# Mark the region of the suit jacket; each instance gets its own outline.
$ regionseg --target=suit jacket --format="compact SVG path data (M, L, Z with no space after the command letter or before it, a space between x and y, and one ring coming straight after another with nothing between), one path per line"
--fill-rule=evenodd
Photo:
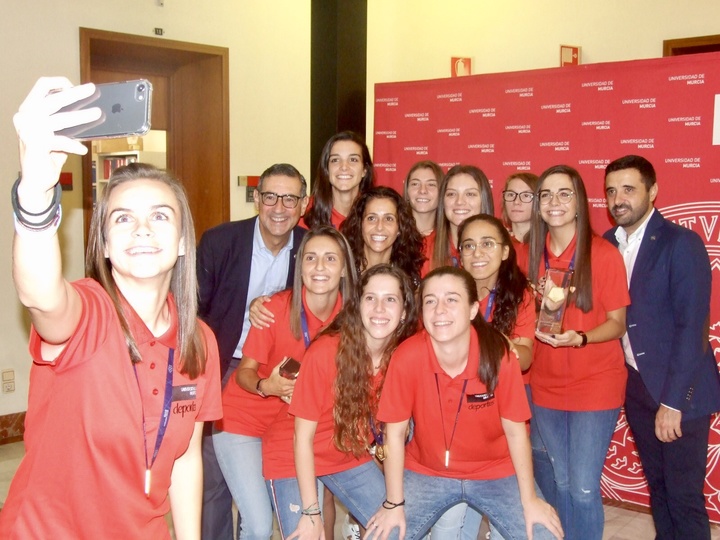
M711 290L711 269L707 252L701 238L692 231L668 221L656 210L649 220L634 266L629 289L632 304L627 308L626 322L628 334L639 372L645 385L656 402L682 411L684 419L696 418L720 410L720 377L708 336ZM604 237L616 246L615 227L606 233Z
M257 216L249 219L225 223L206 231L201 238L197 251L197 273L199 284L199 317L207 323L216 335L220 356L222 377L227 370L241 336L249 284L253 244L253 237ZM294 279L295 257L305 231L302 227L297 226L292 230L293 246L290 255L290 264L286 286L291 287Z

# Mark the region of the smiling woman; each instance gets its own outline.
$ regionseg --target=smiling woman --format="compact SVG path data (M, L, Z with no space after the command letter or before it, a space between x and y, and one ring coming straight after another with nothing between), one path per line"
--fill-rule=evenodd
M376 419L377 404L390 356L400 342L413 333L417 326L415 299L409 280L401 270L382 263L363 273L357 293L352 296L330 326L322 332L307 351L289 410L295 418L295 468L290 463L290 475L274 477L269 483L283 538L320 538L322 529L317 488L317 478L343 503L363 527L371 515L378 510L384 500L384 484L381 470L373 463L369 449L374 442L383 447L383 429Z
M525 423L530 414L518 364L509 355L509 342L478 315L479 305L475 281L465 270L446 266L432 271L424 278L419 291L424 329L400 345L391 359L378 409L378 418L386 423L387 458L385 464L386 501L372 519L372 532L386 534L398 528L401 537L414 540L425 537L430 527L450 508L465 503L486 515L504 538L548 539L562 536L557 514L536 492L533 481L529 440ZM415 427L413 439L405 446L405 433L411 417Z
M319 331L330 323L341 309L344 300L351 297L356 278L350 249L342 235L331 227L325 226L306 232L296 257L293 288L273 295L265 306L274 316L274 322L266 327L252 327L243 346L242 359L235 373L223 391L223 419L214 424L213 443L220 467L242 518L242 539L270 538L272 534L272 506L264 480L294 476L292 445L294 421L287 411L294 392L296 380L283 375L279 368L287 357L300 363L300 372L304 372L304 358L306 350Z
M627 374L619 338L625 333L625 311L629 302L626 272L622 257L617 249L592 231L589 220L588 199L583 181L576 169L559 164L546 170L540 177L535 191L528 277L539 291L550 269L566 271L571 275L568 302L564 317L562 333L551 334L536 332L537 340L530 380L535 424L551 461L556 487L553 504L557 507L568 537L598 540L602 537L604 524L600 485L602 470L619 411L624 399Z
M451 168L446 174L440 187L440 203L438 207L436 226L436 232L432 248L432 258L430 262L429 269L437 268L449 264L456 267L460 266L457 231L462 221L474 215L482 213L493 215L494 209L492 194L489 182L483 171L473 165L458 165Z
M348 239L354 254L358 271L362 272L378 264L386 263L399 267L412 279L413 285L418 286L420 279L420 272L424 259L422 252L423 246L423 239L417 228L409 204L394 189L382 186L372 188L360 194L354 204L351 211L340 230Z
M146 164L133 164L116 170L98 202L91 223L87 257L87 278L71 283L64 281L57 232L61 215L56 185L67 153L85 154L88 150L79 142L53 134L61 128L93 121L92 111L55 114L58 110L93 93L93 84L74 87L64 78L40 79L13 118L20 141L22 176L14 188L16 235L14 240L13 273L20 300L28 309L32 322L30 349L33 359L25 438L26 454L16 473L0 518L0 538L58 537L96 538L99 530L112 537L170 539L165 516L171 509L177 538L199 538L202 488L201 434L204 421L220 417L218 352L212 332L196 319L197 293L194 228L183 186L169 174ZM85 511L87 501L118 499L124 512L103 504L90 514Z

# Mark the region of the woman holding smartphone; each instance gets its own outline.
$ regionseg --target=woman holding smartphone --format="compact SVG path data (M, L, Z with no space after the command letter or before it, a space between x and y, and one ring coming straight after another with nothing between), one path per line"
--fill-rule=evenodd
M86 278L70 283L64 279L57 231L61 220L59 175L68 153L84 155L87 147L54 132L98 119L99 109L55 114L60 109L93 94L94 84L73 87L66 78L41 78L35 85L14 118L20 144L21 175L12 190L16 234L13 245L13 274L20 301L27 307L32 324L29 350L33 359L25 438L25 455L15 475L0 517L0 537L7 539L47 538L94 539L98 537L171 539L165 517L171 509L176 539L199 539L202 492L201 440L203 423L221 416L219 362L214 335L197 317L194 228L186 195L180 183L166 172L144 164L133 164L114 171L93 213L88 244Z
M433 271L421 282L420 293L424 330L404 342L394 354L387 373L378 413L379 419L386 423L386 448L385 473L387 496L382 508L371 519L368 528L378 538L384 538L396 528L407 539L421 539L445 511L463 502L487 516L494 527L506 538L527 538L532 534L535 540L563 536L557 514L536 492L533 478L529 439L525 423L530 415L518 363L510 354L510 343L478 314L480 309L475 281L465 270L446 266ZM415 422L413 439L405 446L405 431L411 416Z
M370 188L374 182L374 169L368 148L361 136L353 131L344 131L331 136L322 151L316 177L312 187L311 200L302 222L309 229L322 225L331 225L338 229L349 213L358 194Z
M530 379L536 424L552 463L557 494L556 504L568 539L600 540L603 532L604 519L600 488L600 479L607 452L625 394L626 370L619 338L625 333L625 310L629 302L625 265L619 251L608 242L593 233L589 220L588 202L584 183L576 170L563 164L546 169L539 179L534 202L534 220L530 243L529 278L538 290L543 290L544 277L550 268L572 272L562 333L550 334L538 333Z
M368 451L374 437L379 445L383 444L382 426L376 420L377 404L390 356L398 345L417 329L415 301L410 281L400 269L384 264L371 267L362 275L358 291L332 323L307 350L289 411L295 418L294 463L278 463L275 474L266 474L283 538L317 539L323 536L316 478L329 488L363 527L385 498L383 477Z
M350 213L340 229L348 240L355 256L355 263L359 273L378 264L392 264L402 269L411 279L416 287L420 281L420 271L423 260L422 250L423 240L416 227L409 204L392 188L382 186L372 188L359 195Z
M492 194L488 179L482 170L472 165L458 165L451 168L447 173L440 187L439 198L441 202L438 208L434 245L428 247L433 256L424 268L423 276L428 270L447 265L459 267L460 263L460 257L458 249L458 228L463 221L472 216L482 213L494 215L494 208Z
M243 348L243 357L235 373L223 392L223 419L216 423L213 442L219 464L240 514L240 539L269 539L272 535L272 508L262 473L264 456L279 451L278 447L263 448L262 437L273 422L285 417L295 384L294 375L280 372L283 362L289 358L301 363L310 343L320 330L331 322L340 310L344 299L350 298L355 282L355 272L351 254L345 238L334 228L326 226L306 232L298 251L293 288L273 295L266 306L275 316L275 323L262 330L252 326ZM285 438L292 441L292 423L286 425ZM292 460L291 446L284 459Z

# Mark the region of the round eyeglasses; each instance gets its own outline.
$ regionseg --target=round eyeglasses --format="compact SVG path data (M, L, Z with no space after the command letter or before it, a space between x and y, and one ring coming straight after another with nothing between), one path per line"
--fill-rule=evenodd
M503 242L499 242L492 238L484 238L477 242L470 240L462 242L459 247L462 254L467 255L474 253L477 250L487 253L493 252Z
M296 208L301 198L297 195L287 194L280 195L276 193L272 192L261 192L260 197L263 204L267 206L274 206L278 203L278 199L282 199L282 203L285 208Z
M570 202L573 198L575 194L573 190L567 189L562 189L554 193L549 190L541 190L539 193L539 200L541 205L549 205L556 196L559 203L566 204Z
M533 192L527 191L522 192L518 192L507 190L502 192L503 200L507 202L513 202L519 197L520 201L524 203L529 203L533 201L534 196Z

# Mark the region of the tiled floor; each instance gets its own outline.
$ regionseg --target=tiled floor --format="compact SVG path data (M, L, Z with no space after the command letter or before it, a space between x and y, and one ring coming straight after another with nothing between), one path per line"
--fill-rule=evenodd
M605 531L602 540L653 540L655 536L651 517L646 509L612 502L608 502L605 506ZM10 444L0 445L0 506L4 503L11 480L24 453L23 442ZM344 516L341 512L338 512L336 527L336 538L340 538L340 525ZM720 526L712 525L712 540L720 540ZM274 538L280 538L278 533Z

